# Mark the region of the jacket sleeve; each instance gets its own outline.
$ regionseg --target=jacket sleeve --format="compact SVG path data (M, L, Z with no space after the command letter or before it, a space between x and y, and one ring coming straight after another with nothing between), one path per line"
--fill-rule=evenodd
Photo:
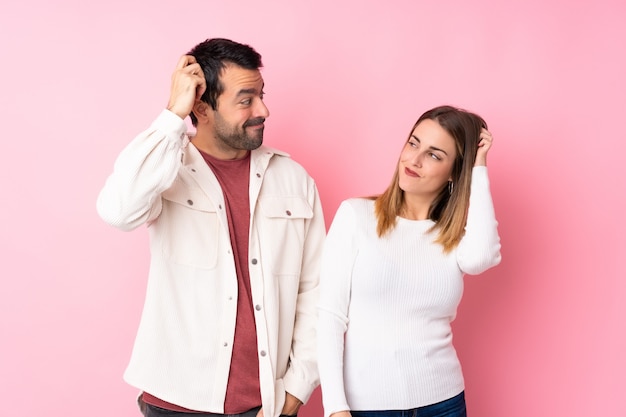
M285 391L306 403L314 390L319 384L319 375L317 365L316 338L317 328L317 306L319 291L320 260L326 234L324 216L317 188L310 178L308 195L309 203L313 209L313 216L308 221L305 241L303 246L302 265L296 307L296 313L289 367L283 379Z
M497 229L498 223L495 217L495 212L490 191L487 167L483 166L473 167L472 176L470 201L465 234L457 249L457 261L460 268L464 273L474 275L479 274L500 263L501 259L500 249L501 245Z
M158 217L161 210L161 193L171 186L181 165L182 148L186 139L186 126L183 120L168 110L164 110L148 129L137 136L120 154L115 162L113 172L108 178L97 199L97 211L103 220L113 226L123 230L131 230Z
M344 345L344 336L347 329L352 277L352 268L357 252L355 241L356 232L355 211L349 203L345 202L339 207L329 230L322 258L320 282L320 291L318 331L318 359L322 388L324 415L327 416L335 412L349 410L349 405L346 398L343 369Z

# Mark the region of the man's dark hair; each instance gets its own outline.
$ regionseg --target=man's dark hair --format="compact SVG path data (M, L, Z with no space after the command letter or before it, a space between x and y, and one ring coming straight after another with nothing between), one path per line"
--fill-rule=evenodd
M204 73L206 84L206 90L200 99L209 104L213 110L217 110L217 99L223 92L224 88L220 80L220 75L223 69L229 64L234 64L245 69L255 70L262 67L261 55L248 45L242 44L223 38L213 38L205 41L195 46L188 54L194 56ZM197 126L197 117L191 112L190 117L194 126Z

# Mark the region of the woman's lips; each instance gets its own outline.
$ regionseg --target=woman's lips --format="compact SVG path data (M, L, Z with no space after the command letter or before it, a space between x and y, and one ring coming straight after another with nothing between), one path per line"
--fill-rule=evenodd
M405 167L405 174L408 176L417 178L420 177L417 173L411 170L410 169Z

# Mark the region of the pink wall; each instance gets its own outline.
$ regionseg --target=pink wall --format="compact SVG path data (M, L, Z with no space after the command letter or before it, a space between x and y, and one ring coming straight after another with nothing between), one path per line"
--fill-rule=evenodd
M625 188L622 174L626 150L624 127L626 8L624 1L571 2L562 0L417 2L331 1L196 1L155 3L147 0L102 2L29 0L4 4L0 16L2 150L0 154L2 204L0 322L0 394L4 416L62 415L135 416L134 390L122 381L143 300L148 258L146 229L124 234L105 225L95 214L95 199L118 151L166 105L170 73L180 54L207 37L222 36L250 43L264 55L268 105L272 113L266 128L266 143L290 151L318 181L328 223L343 198L379 192L388 182L401 144L418 114L434 105L450 103L479 112L488 120L496 141L490 156L490 172L503 245L503 264L481 277L468 277L466 294L455 323L456 341L466 374L468 407L472 416L488 417L626 415L622 400L626 371L626 300ZM300 414L304 417L321 416L319 392Z

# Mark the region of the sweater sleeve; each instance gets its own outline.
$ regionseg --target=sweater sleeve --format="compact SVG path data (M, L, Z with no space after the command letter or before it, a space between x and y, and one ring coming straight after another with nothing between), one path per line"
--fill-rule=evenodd
M321 264L318 333L318 363L322 388L324 415L328 416L335 412L349 410L345 392L343 368L344 342L344 335L347 329L350 298L352 267L357 252L355 242L355 211L348 202L343 202L337 212L329 230L324 247Z
M490 191L488 174L486 166L473 167L470 200L465 234L457 249L457 261L460 268L464 273L474 275L479 274L500 263L501 259L500 248L500 240L497 229L498 224L495 217L495 212Z
M183 120L168 110L164 110L148 129L137 136L120 154L115 162L113 172L108 178L97 199L97 210L101 218L111 225L124 230L131 230L156 218L161 212L161 193L171 186L181 165L182 148L186 139L186 126Z

